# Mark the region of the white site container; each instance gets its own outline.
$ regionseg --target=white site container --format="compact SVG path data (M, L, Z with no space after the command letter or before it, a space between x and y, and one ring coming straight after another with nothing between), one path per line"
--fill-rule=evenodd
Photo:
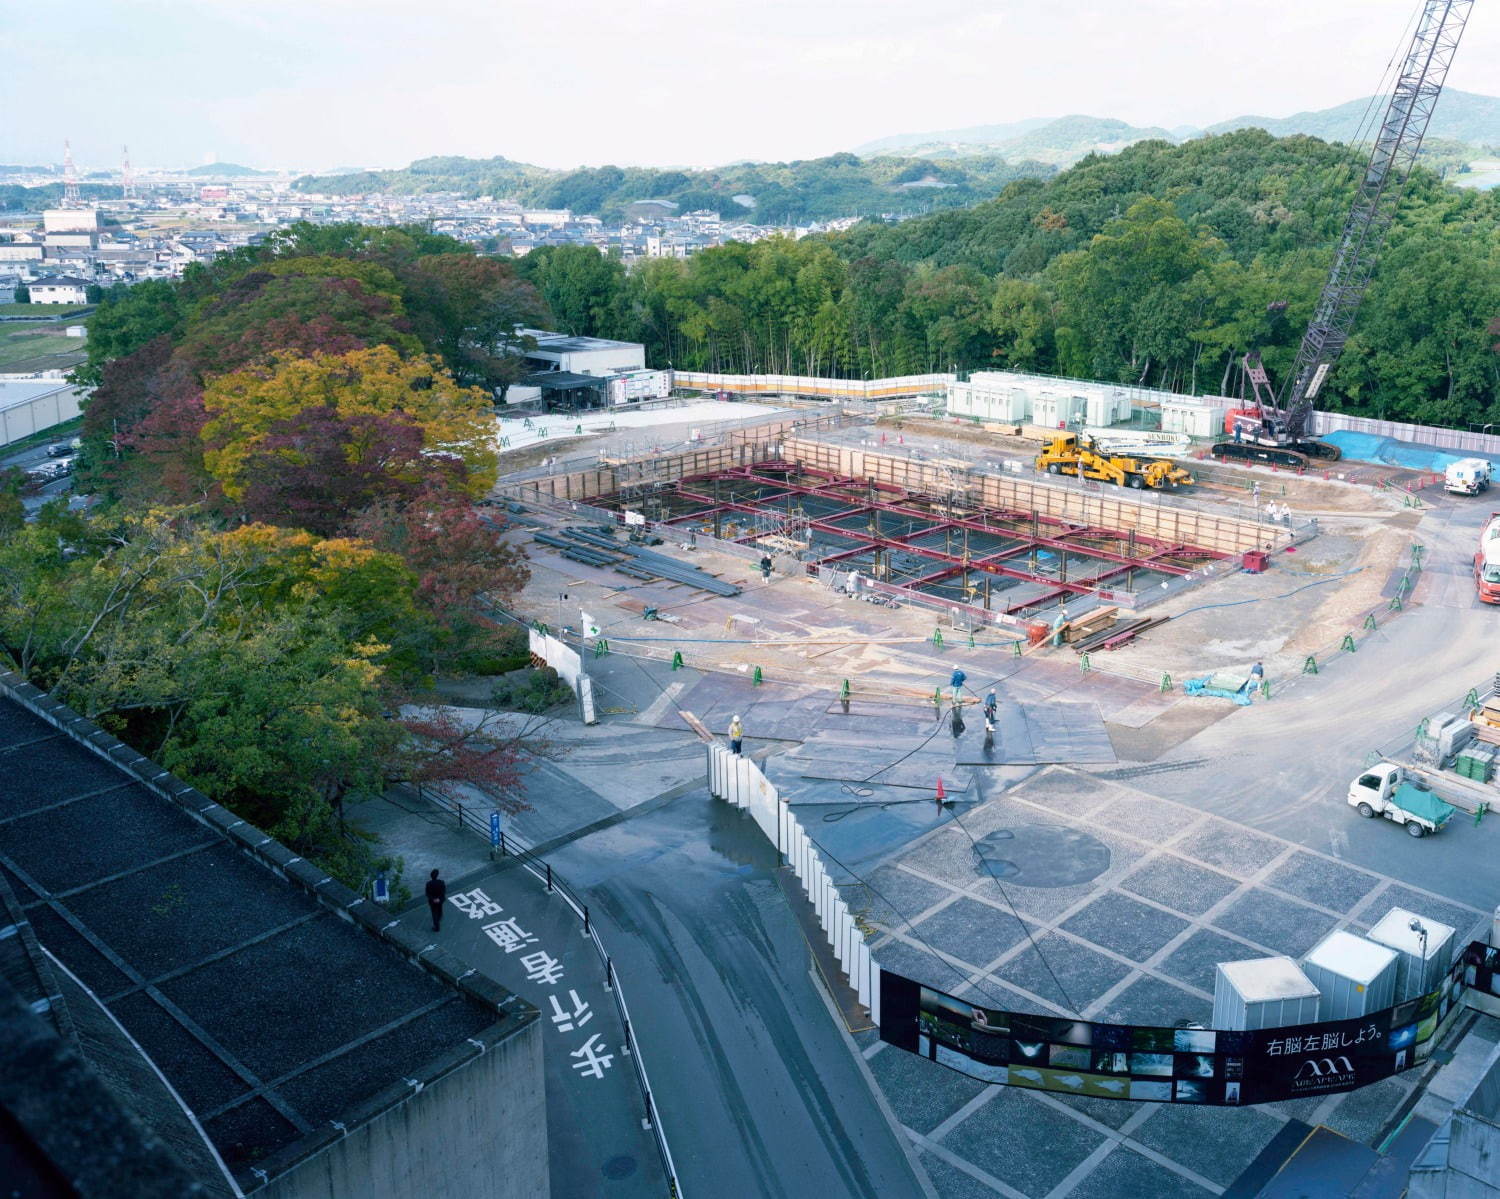
M1203 438L1216 436L1222 428L1222 409L1194 398L1183 397L1170 401L1164 401L1161 406L1162 431L1182 433L1188 436Z
M1434 991L1441 985L1453 958L1455 929L1441 922L1401 908L1393 908L1367 933L1370 940L1395 950L1398 958L1394 1003L1399 1003ZM1426 931L1425 945L1422 935L1409 926L1416 920Z
M1217 964L1212 1025L1215 1029L1246 1030L1289 1026L1317 1022L1321 998L1319 990L1290 957L1277 956Z
M1324 1021L1356 1018L1394 1006L1398 956L1393 949L1339 929L1329 934L1304 956L1301 965L1305 974L1318 988L1322 996L1318 1017Z
M1034 396L1032 407L1032 422L1037 425L1050 428L1068 428L1083 414L1086 402L1083 396L1063 393L1042 391Z
M1107 426L1114 424L1117 419L1117 406L1112 394L1100 390L1085 395L1085 418L1088 425Z

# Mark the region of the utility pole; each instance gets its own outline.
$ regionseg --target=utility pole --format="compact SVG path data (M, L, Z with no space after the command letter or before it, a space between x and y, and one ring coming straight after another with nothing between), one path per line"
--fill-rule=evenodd
M80 193L76 169L71 152L70 141L65 138L64 171L64 188L63 207L77 207L81 205Z
M136 198L136 185L129 157L128 145L122 147L122 198L126 200Z

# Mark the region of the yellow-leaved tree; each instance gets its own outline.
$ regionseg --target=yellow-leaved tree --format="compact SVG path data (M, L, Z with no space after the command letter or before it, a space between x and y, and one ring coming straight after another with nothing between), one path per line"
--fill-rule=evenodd
M322 416L320 438L335 437L341 457L354 474L384 473L394 482L417 485L428 472L463 464L462 490L475 497L492 487L497 473L492 403L483 390L460 386L436 360L422 355L406 358L383 344L343 354L279 359L266 366L223 375L208 382L203 397L210 418L202 431L205 466L232 499L243 498L253 469L263 474L269 464L284 463L289 472L304 468L315 449L303 431L310 414ZM390 429L405 427L420 435L420 453L393 453Z

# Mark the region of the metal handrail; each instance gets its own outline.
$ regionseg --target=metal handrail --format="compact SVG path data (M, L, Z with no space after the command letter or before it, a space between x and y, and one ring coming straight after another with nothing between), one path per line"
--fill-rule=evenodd
M583 933L588 936L605 968L606 989L613 996L624 1030L625 1038L646 1111L646 1120L662 1157L671 1196L680 1199L682 1191L671 1152L664 1135L643 1059L620 983L615 973L612 960L592 923L588 906L552 868L550 864L527 848L513 835L509 836L502 830L499 835L498 847L502 855L515 858L523 868L544 883L548 893L558 893L583 921ZM440 795L428 795L434 802L454 812L460 828L473 832L489 840L491 835L488 814L492 809L463 804Z

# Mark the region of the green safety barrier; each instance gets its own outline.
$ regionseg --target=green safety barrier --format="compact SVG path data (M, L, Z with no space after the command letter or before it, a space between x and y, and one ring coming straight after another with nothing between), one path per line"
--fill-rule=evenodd
M939 648L943 648L944 640L940 628L935 628L932 637L932 642L935 647Z
M941 687L934 690L933 701L937 708L941 709L942 703L942 696Z
M968 636L968 648L976 648L976 644L974 636L971 631Z
M684 663L681 651L674 651L671 666L674 671L683 667Z
M851 693L851 686L850 682L847 678L842 681L840 689L840 698L843 700L849 700Z
M599 639L596 643L594 649L594 656L597 658L604 656L609 653L609 645L607 639Z
M575 428L575 435L583 435L583 428L580 422Z
M1429 719L1425 717L1420 720L1415 732L1415 738L1420 739L1427 736L1429 728Z
M1420 566L1422 556L1425 551L1425 546L1419 542L1412 545L1412 557L1413 565Z
M1476 828L1479 827L1485 814L1488 810L1489 805L1487 801L1480 801L1476 808L1474 823Z
M756 666L753 673L752 680L753 685L761 685L763 682L762 668L758 666Z
M1080 662L1081 672L1085 674L1089 673L1092 669L1090 655L1086 652L1080 656Z
M1377 625L1375 619L1374 612L1367 614L1363 626L1367 630L1373 631L1377 629Z
M1305 661L1302 671L1303 675L1314 675L1318 674L1318 666L1315 656L1309 656Z
M1346 634L1341 645L1341 650L1352 653L1357 649L1352 633Z
M1399 591L1398 594L1392 597L1388 604L1388 610L1393 611L1401 611L1405 609Z
M1269 680L1262 679L1260 690L1262 697L1268 700L1271 698L1271 693L1269 684Z
M1479 698L1477 688L1471 688L1466 695L1462 705L1466 708L1476 708L1479 704Z
M1172 690L1173 684L1169 673L1164 672L1159 685L1159 693L1166 693Z
M1013 656L1018 658L1022 656L1021 641L1016 641L1012 643L1013 649Z

